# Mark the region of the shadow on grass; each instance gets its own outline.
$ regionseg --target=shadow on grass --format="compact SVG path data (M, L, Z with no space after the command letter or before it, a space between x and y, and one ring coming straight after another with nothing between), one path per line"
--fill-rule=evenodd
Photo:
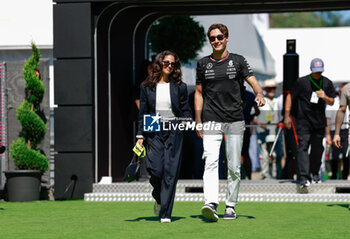
M327 207L332 207L337 206L346 208L350 209L350 205L348 204L328 204Z
M141 217L134 219L125 220L125 221L130 222L135 222L144 221L142 220L147 221L158 221L160 220L159 217L153 216L155 217ZM186 218L184 217L171 217L171 220L172 222L182 219Z
M6 210L4 208L0 208L0 210Z
M211 223L211 221L207 220L204 216L200 215L193 215L189 217L196 219L200 219L204 222ZM244 217L248 219L257 219L253 216L243 215L237 215L237 218L244 218ZM223 215L221 215L223 214L219 215L219 219L223 219Z

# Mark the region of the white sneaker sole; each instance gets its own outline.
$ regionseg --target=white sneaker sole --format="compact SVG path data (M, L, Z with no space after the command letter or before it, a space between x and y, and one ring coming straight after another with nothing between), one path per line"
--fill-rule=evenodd
M212 222L217 222L219 218L212 209L211 207L205 205L205 206L202 207L201 212L203 216L207 219Z
M161 218L160 222L163 223L170 223L171 221L171 219L169 218Z
M236 217L223 217L224 220L232 220L236 219Z

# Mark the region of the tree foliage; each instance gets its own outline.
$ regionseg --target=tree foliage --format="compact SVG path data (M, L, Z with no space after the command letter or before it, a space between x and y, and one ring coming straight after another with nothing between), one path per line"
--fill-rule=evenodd
M344 19L341 14L337 12L330 11L328 12L302 12L284 13L270 14L270 28L293 28L314 27L327 27L346 26L350 25L350 19Z
M39 151L41 150L36 148L41 141L43 140L46 133L46 125L42 118L36 113L40 108L40 104L43 98L45 91L44 85L40 78L35 73L39 64L40 53L35 44L33 42L32 47L33 55L25 63L23 70L25 83L28 94L22 104L17 107L17 119L22 125L22 136L17 140L13 142L10 148L10 155L18 169L27 169L45 171L48 169L48 162L47 157Z
M197 51L202 48L206 37L204 28L200 26L198 22L194 21L192 17L188 16L173 16L171 17L166 17L159 20L154 24L152 26L149 32L149 37L150 47L153 52L158 53L165 50L172 50L176 52L179 56L181 61L186 64L189 60L194 59L197 55Z

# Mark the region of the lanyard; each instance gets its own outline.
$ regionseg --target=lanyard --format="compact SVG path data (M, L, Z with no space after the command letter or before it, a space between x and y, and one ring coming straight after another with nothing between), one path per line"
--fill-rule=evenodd
M267 98L266 101L266 102L270 108L271 111L275 110L274 109L274 98L271 100Z
M312 78L310 74L309 77L309 78L312 83L320 90L322 90L321 85L322 87L322 78L323 78L321 75L320 81L320 85L317 85Z

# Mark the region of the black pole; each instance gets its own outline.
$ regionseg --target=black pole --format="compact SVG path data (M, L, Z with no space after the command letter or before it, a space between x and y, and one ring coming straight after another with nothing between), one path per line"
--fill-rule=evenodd
M285 93L289 93L292 87L294 82L298 79L299 75L299 56L296 52L296 40L294 39L290 39L286 41L287 45L287 52L283 57L283 91L285 96Z
M287 52L283 56L283 116L284 114L286 96L290 93L294 83L298 79L299 75L299 56L296 52L296 39L288 39L286 43ZM282 178L287 179L293 179L294 174L296 174L296 166L297 144L295 134L291 128L291 130L285 129L285 140L286 154L287 152L286 158L286 162L285 166L282 171Z

